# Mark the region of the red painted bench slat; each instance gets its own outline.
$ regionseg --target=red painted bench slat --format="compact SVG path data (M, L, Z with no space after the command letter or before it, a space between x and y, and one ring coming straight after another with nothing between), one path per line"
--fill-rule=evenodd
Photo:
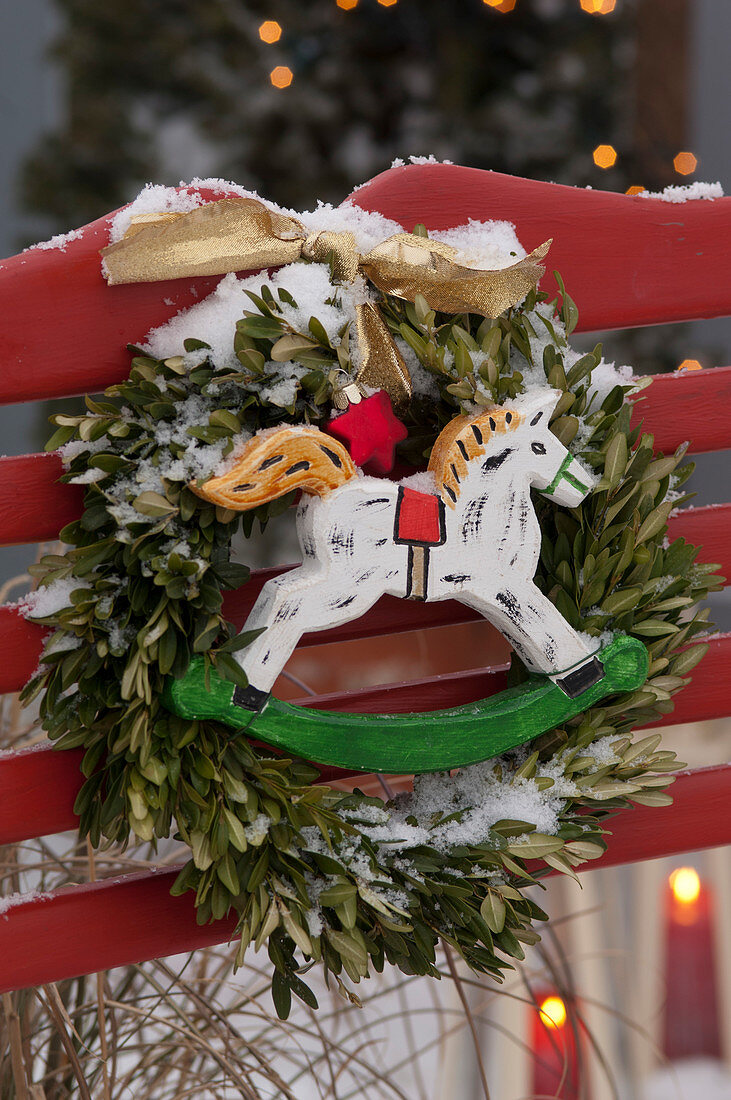
M171 897L169 890L180 868L175 867L64 888L41 899L24 900L0 912L0 993L227 942L234 935L236 921L231 916L204 926L196 925L193 894ZM602 859L585 865L580 870L637 861L731 843L731 816L726 812L731 792L731 765L720 766L681 773L673 787L674 805L666 808L637 807L620 812L610 823L613 834L608 851Z
M12 844L73 829L79 824L72 808L84 778L80 770L83 754L81 750L54 750L45 743L35 748L0 754L0 845Z
M84 779L80 771L84 751L76 749L57 751L45 743L15 752L0 752L0 846L19 843L36 838L76 829L79 821L72 807ZM321 766L319 782L325 783L350 777L356 773L337 768Z
M79 769L83 754L78 750L57 751L48 745L38 749L0 754L0 846L76 828L78 820L73 811L73 804L84 779ZM301 698L296 703L324 709L359 713L408 713L417 709L441 709L487 697L506 687L506 666L496 666L443 675L422 680ZM337 768L321 769L321 780L360 774Z
M519 238L527 251L553 237L542 288L553 294L557 290L549 272L558 269L580 312L580 331L621 328L731 314L731 254L727 246L731 212L731 198L675 204L512 177L500 173L447 165L421 165L387 170L357 190L351 198L364 209L378 211L411 229L419 221L429 229L443 229L475 220L506 219L514 224Z
M115 211L82 228L80 237L67 242L64 249L31 249L0 262L0 298L4 308L0 325L0 404L98 392L129 374L128 343L141 343L148 332L208 294L218 283L219 277L176 280L147 285L119 286L111 294L101 274L99 250L109 242L109 223ZM204 191L206 199L221 197L225 192Z
M633 426L642 426L643 431L653 434L655 450L668 455L681 444L690 441L689 453L703 453L731 448L731 425L725 412L731 401L731 367L717 367L710 369L653 376L653 383L646 391L642 391L635 403Z
M0 754L0 846L74 828L77 822L71 808L83 780L79 770L80 754L74 751L57 752L49 747L39 751ZM477 669L409 682L298 699L299 704L323 709L367 713L405 713L457 706L490 696L505 687L505 667ZM710 639L708 653L694 671L691 684L675 698L675 710L653 725L662 726L722 717L728 713L731 676L731 634ZM329 768L322 778L355 774Z
M731 583L731 504L714 504L694 508L690 507L682 509L676 514L670 516L668 524L668 538L672 541L680 536L688 542L701 548L698 558L699 562L717 564L720 568L721 575Z
M731 419L725 414L731 403L731 366L676 375L656 376L651 387L637 401L634 422L655 436L655 450L668 454L690 438L690 452L697 453L731 448ZM63 471L59 457L55 453L0 458L0 546L54 540L60 529L80 514L83 501L83 487L63 484L57 480Z
M388 170L354 193L351 201L368 210L376 210L412 229L416 220L435 230L476 220L505 219L515 223L521 241L529 250L553 236L548 272L558 268L580 309L582 330L597 330L731 314L731 256L726 246L731 198L675 204L521 179L495 173L449 165L427 165ZM88 226L63 249L31 250L0 263L0 294L5 322L0 331L0 404L96 391L126 376L129 364L124 345L142 341L147 332L209 292L219 277L108 288L102 279L98 252L108 239L109 214ZM550 293L555 286L549 273L543 282ZM53 352L49 355L48 332L53 333ZM226 193L206 191L209 199Z
M56 453L42 453L0 458L0 546L42 542L56 540L62 528L80 516L83 508L84 490L82 486L69 485L57 481L63 472L61 457Z
M386 595L361 618L329 630L304 634L300 646L313 646L334 642L475 621L481 619L478 613L455 601L444 601L424 604L406 601ZM669 537L673 539L681 536L703 548L698 560L720 564L723 575L731 580L731 504L684 509L669 521ZM3 642L4 658L0 668L0 694L20 690L34 672L40 656L45 631L42 627L26 621L17 609L6 606L0 608L0 638ZM266 580L284 570L276 568L255 571L250 582L237 591L226 594L224 601L225 615L239 627L243 626L253 603Z
M449 601L420 605L412 602L404 607L406 601L388 595L381 598L377 604L361 618L326 631L311 632L304 635L298 645L305 647L427 628L477 621L482 616L464 605ZM25 620L18 609L3 605L0 609L0 637L3 643L3 661L0 665L0 694L21 690L37 667L46 631L38 625ZM280 573L283 569L268 569L255 572L249 584L234 592L227 593L224 599L224 611L229 620L239 627L243 625L254 601L266 579L273 574Z

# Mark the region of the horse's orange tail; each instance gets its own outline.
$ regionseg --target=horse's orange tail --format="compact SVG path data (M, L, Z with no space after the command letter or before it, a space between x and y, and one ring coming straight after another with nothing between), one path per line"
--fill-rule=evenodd
M233 510L248 510L297 489L310 494L325 495L355 476L356 468L345 447L338 441L314 427L286 426L253 437L246 445L230 469L224 474L211 478L202 484L191 483L191 489L204 499Z

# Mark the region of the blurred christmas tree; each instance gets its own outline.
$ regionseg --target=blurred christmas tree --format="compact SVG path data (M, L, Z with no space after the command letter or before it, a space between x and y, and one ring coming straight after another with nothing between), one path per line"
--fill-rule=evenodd
M104 0L55 0L66 26L55 49L68 89L66 124L47 138L26 165L22 186L26 208L49 219L49 232L81 224L126 201L149 179L172 184L199 174L234 179L283 204L302 208L318 197L338 202L358 183L387 167L395 156L430 153L465 164L558 181L614 187L627 186L620 169L600 172L591 161L591 150L602 141L626 146L630 127L633 2L606 18L586 15L576 0L522 0L508 13L472 0L450 7L441 0L270 0Z
M67 90L65 122L46 137L25 164L19 186L23 206L34 218L37 237L79 226L127 202L149 180L168 184L208 176L234 180L285 206L308 209L319 198L337 203L360 183L388 167L394 158L417 154L534 178L620 191L638 183L652 190L685 180L673 171L673 155L682 148L687 124L690 0L469 0L451 6L439 0L138 0L54 0L64 26L54 51ZM610 353L648 373L674 368L686 354L681 326L660 336L657 329L613 337Z

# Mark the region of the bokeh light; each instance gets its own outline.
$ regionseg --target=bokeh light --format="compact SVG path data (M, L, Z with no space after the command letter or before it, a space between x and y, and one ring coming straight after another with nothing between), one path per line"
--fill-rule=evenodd
M516 0L483 0L483 3L497 11L503 13L507 13L513 11L516 5Z
M337 5L340 9L348 11L353 9L357 7L359 0L336 0Z
M566 1021L567 1015L564 1001L559 997L554 994L545 998L540 1005L540 1012L543 1023L549 1027L559 1029L563 1027Z
M272 44L277 42L281 38L282 32L282 27L278 22L271 20L267 20L260 25L258 31L260 39L267 44Z
M628 195L636 195L645 192L647 189L642 185L632 185L624 192Z
M696 170L698 162L697 158L692 152L686 151L681 151L674 157L673 164L675 171L681 175L687 175L692 174Z
M259 28L259 38L269 46L274 42L278 42L281 35L281 25L274 19L266 19Z
M593 154L594 163L599 167L603 169L607 169L613 166L617 160L617 153L613 146L606 144L601 144L594 149Z
M378 3L382 6L387 7L394 6L397 2L397 0L378 0Z
M696 359L686 358L681 362L677 368L677 371L693 371L702 369L702 363ZM675 872L672 874L676 874L679 872ZM686 870L685 868L680 870Z
M616 4L616 0L580 0L580 7L586 12L599 15L608 14L615 10Z
M273 86L278 89L283 89L288 87L292 84L293 78L293 72L288 66L280 65L274 68L270 73L270 80Z
M691 867L681 867L673 871L668 879L675 900L682 904L691 905L698 899L701 889L701 883L697 871Z

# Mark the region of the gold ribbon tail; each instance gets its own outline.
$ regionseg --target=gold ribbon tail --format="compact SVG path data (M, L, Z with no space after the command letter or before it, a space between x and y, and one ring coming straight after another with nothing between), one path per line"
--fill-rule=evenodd
M357 382L376 388L383 388L388 394L396 412L404 411L413 395L410 374L387 326L377 308L371 302L357 305L356 314L357 337L362 359L357 376Z
M397 234L383 241L362 259L361 269L375 286L384 292L413 302L417 294L421 294L433 310L450 313L474 312L486 317L495 318L508 309L520 303L539 281L545 269L541 263L552 242L547 241L521 260L504 269L488 270L466 267L456 261L457 251L445 243L409 234Z

